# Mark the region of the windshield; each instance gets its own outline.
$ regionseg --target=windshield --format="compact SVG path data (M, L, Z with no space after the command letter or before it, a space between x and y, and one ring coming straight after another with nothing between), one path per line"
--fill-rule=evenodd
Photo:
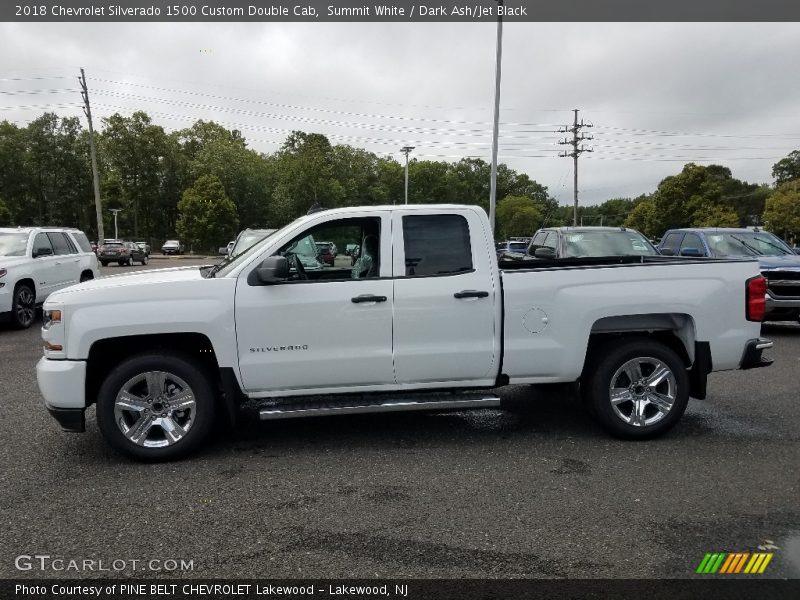
M261 246L267 238L271 237L276 233L280 232L287 228L292 226L299 221L307 217L299 217L299 218L280 229L274 230L264 230L256 235L256 241L247 246L239 243L241 239L237 239L229 255L205 273L204 271L204 277L224 276L249 255L251 251ZM240 234L240 238L244 238L245 234Z
M779 256L793 253L785 243L775 236L766 232L748 232L720 232L706 235L709 246L714 254L719 257L734 256Z
M25 256L26 246L27 248L28 235L27 233L0 233L0 256Z
M594 257L617 256L655 256L657 252L647 239L637 232L628 230L614 231L578 232L565 234L563 257Z
M231 254L234 255L240 254L247 251L251 247L260 241L268 237L278 230L259 230L257 231L250 231L242 233L235 242L231 250Z

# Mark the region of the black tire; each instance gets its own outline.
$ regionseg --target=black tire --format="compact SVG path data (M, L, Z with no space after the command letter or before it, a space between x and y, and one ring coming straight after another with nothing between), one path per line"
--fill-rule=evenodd
M108 266L109 263L106 261L100 261L101 265L104 267Z
M79 281L80 283L93 279L93 274L89 272L85 272L81 274Z
M148 259L147 255L144 255L141 261L141 263L143 266L148 264Z
M107 375L99 390L97 404L97 422L103 436L114 449L127 457L144 462L152 462L178 459L192 453L208 436L213 426L216 403L214 388L199 363L184 355L153 352L137 355L122 362ZM191 423L187 422L189 415L181 415L181 410L173 410L169 404L169 396L166 392L147 403L149 383L135 383L132 389L129 383L149 372L165 372L165 382L177 384L179 392L183 391L180 384L187 384L194 405L185 411L191 415ZM133 411L120 412L116 403L117 395L126 387L129 393L142 399L148 410L138 413L139 419L151 419L143 439L138 443L128 438L121 427L126 426L130 432L142 421L133 416ZM168 421L176 423L187 429L177 441L169 441L163 422L165 414ZM144 397L140 392L134 394L131 390L145 390ZM161 446L146 446L146 444L167 443Z
M28 329L33 323L36 316L35 292L32 286L26 283L21 283L15 287L12 299L11 320L12 326L17 329Z
M621 338L598 347L591 358L580 389L592 415L605 430L618 437L628 439L649 439L665 433L679 421L686 409L689 397L689 379L685 364L675 351L662 343L648 338ZM661 378L654 376L657 370L669 373ZM612 386L618 391L612 401Z

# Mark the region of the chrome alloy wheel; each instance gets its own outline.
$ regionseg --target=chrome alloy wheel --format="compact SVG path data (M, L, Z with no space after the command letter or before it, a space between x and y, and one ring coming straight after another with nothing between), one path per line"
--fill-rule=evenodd
M17 294L17 302L14 308L17 322L23 327L29 327L34 320L35 312L35 297L32 291L27 287L22 287Z
M147 448L171 446L181 440L191 428L195 420L196 412L196 405L194 392L184 380L172 373L161 371L148 371L139 374L128 380L117 394L114 404L114 415L116 424L124 435L133 443Z
M614 414L624 422L637 427L653 425L668 415L676 399L677 385L675 375L665 363L655 358L641 357L626 361L614 374L610 382L609 398Z

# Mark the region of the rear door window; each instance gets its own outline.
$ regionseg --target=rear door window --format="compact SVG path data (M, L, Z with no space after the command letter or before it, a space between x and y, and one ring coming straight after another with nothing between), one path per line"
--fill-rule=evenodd
M64 233L58 232L49 232L46 234L50 241L56 255L65 255L77 253L77 251Z
M403 227L405 258L405 275L412 277L449 275L472 271L473 266L468 224L463 215L416 215L403 217Z
M78 245L81 251L89 253L93 252L89 241L86 235L81 231L72 231L72 236L75 241Z

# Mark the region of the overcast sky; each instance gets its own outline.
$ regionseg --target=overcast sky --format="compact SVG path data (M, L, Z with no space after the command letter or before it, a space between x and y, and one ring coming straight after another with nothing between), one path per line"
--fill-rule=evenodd
M168 131L185 127L198 119L211 119L242 132L256 151L274 152L292 129L326 133L334 143L345 143L401 159L400 146L417 146L412 156L446 161L474 155L490 161L496 24L434 23L251 23L63 24L1 23L0 28L0 117L23 125L46 110L82 116L76 76L80 66L86 69L97 127L102 116L142 109ZM561 203L572 202L572 160L559 157L558 126L571 123L573 107L594 127L587 130L594 153L582 155L579 166L581 205L652 192L664 177L679 172L685 162L728 165L736 178L771 184L771 165L800 146L800 24L543 23L506 23L503 32L500 161L544 184Z

